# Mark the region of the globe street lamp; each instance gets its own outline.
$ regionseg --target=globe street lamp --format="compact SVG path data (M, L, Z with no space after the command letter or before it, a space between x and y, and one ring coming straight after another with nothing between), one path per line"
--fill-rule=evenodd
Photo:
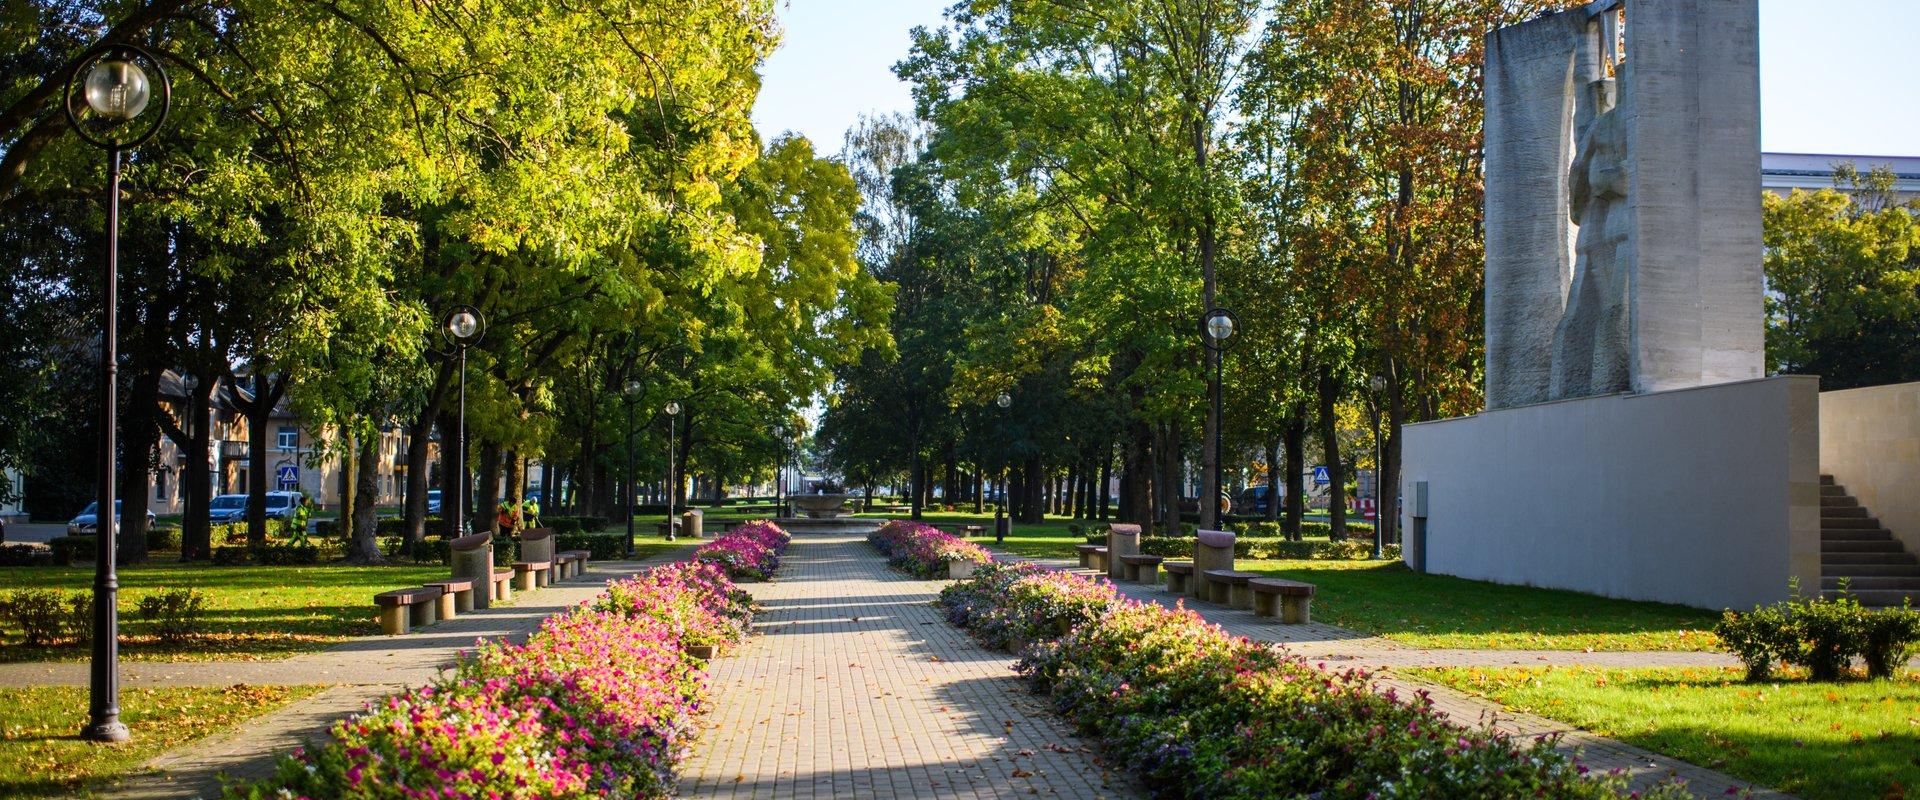
M667 541L676 541L675 514L676 510L677 488L675 481L677 446L677 417L683 407L676 401L669 401L663 409L669 418L670 429L667 452L668 457L667 466Z
M627 536L626 558L632 559L635 551L635 524L636 508L635 485L633 461L633 419L634 405L642 389L642 383L637 380L630 380L625 387L626 425L624 438L625 462L625 481Z
M776 491L776 517L785 517L785 508L782 474L787 462L787 439L788 435L784 425L775 425L774 434L777 456L774 480Z
M997 544L1004 543L1010 527L1010 522L1006 515L1006 507L1008 499L1007 472L1006 421L1007 411L1012 404L1012 396L1006 392L1001 392L994 401L1001 410L1000 419L1000 438L1002 446L1002 452L1000 476L1001 497L996 505L995 518L995 540Z
M465 422L466 400L466 350L479 343L484 336L485 322L479 310L469 305L461 305L450 312L442 321L442 334L446 341L457 350L460 378L457 443L454 453L454 468L451 472L448 488L452 488L451 513L447 519L447 537L452 538L464 535L468 485L466 465L467 443ZM449 506L443 490L443 510Z
M98 742L123 742L129 740L128 728L119 720L117 651L117 537L119 533L119 511L116 495L118 236L122 152L149 141L158 132L170 109L170 81L157 58L132 45L100 45L85 53L64 87L63 113L78 136L108 153L107 246L102 305L101 392L101 439L97 468L101 474L96 509L96 569L93 596L93 625L89 721L80 734L83 739ZM133 124L150 104L156 84L162 101L158 113L141 126Z
M1221 496L1225 490L1223 475L1224 454L1222 447L1222 409L1224 353L1235 330L1236 318L1229 309L1216 307L1206 312L1202 319L1203 344L1214 353L1215 374L1210 389L1213 462L1212 484L1201 504L1202 513L1201 528L1216 529L1221 525Z

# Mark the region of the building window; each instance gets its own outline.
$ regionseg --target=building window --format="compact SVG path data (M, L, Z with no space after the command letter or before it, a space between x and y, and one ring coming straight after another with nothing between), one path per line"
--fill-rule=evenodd
M299 436L297 427L291 426L281 426L278 431L278 449L285 451L292 451L297 449Z
M168 470L162 468L154 473L154 499L162 504L167 503L170 499L168 492Z

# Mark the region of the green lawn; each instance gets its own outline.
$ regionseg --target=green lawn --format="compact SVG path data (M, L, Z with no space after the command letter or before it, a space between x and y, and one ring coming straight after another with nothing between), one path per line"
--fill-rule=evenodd
M1920 797L1920 675L1875 682L1812 683L1790 679L1747 685L1738 669L1658 669L1530 668L1417 670L1409 673L1497 701L1511 709L1537 714L1812 800L1843 800Z
M86 796L114 778L130 776L151 758L325 689L320 686L233 686L124 689L121 694L122 719L130 728L131 742L118 746L105 746L78 740L75 735L85 722L89 691L84 687L0 688L0 797L25 798Z
M1708 651L1718 644L1710 632L1718 614L1677 605L1611 599L1573 592L1499 584L1411 572L1398 562L1307 560L1243 560L1237 565L1242 569L1316 584L1314 619L1418 647L1445 648L1628 651L1665 650ZM1001 548L1025 557L1074 558L1073 546L1085 542L1067 531L1071 519L1051 518L1039 525L1016 525ZM962 523L991 525L991 515L929 512L923 516L931 524ZM972 541L992 545L991 534ZM1100 523L1082 523L1088 530L1099 530Z

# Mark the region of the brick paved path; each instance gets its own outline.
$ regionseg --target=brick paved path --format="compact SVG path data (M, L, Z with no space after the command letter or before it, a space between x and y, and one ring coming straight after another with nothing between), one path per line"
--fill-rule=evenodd
M764 609L756 623L757 635L736 653L713 662L714 709L681 781L681 795L690 798L861 798L1138 797L1140 790L1121 771L1108 772L1059 718L1045 711L1045 699L1031 695L1011 671L1011 657L981 649L929 604L945 582L909 580L887 569L882 559L856 536L797 536L776 581L748 586Z
M1252 613L1203 602L1188 605L1208 620L1239 636L1285 644L1290 650L1332 668L1358 667L1385 672L1374 681L1376 690L1392 689L1404 697L1426 690L1438 709L1462 725L1493 728L1520 737L1560 734L1560 751L1580 754L1584 764L1597 771L1625 770L1636 788L1644 788L1674 775L1685 780L1699 798L1749 797L1767 800L1793 800L1792 796L1535 715L1509 711L1498 704L1450 688L1393 674L1392 669L1435 666L1530 666L1586 664L1627 667L1738 665L1739 661L1714 653L1589 653L1557 651L1422 650L1325 624L1284 625L1271 618L1255 617ZM1166 592L1162 586L1120 582L1113 585L1132 599L1172 606L1183 598ZM1028 559L996 552L1000 560L1024 560L1089 575L1071 559Z

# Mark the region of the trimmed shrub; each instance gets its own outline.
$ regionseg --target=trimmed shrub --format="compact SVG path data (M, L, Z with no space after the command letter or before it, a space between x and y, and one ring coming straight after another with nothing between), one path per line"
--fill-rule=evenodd
M322 554L320 547L314 543L300 544L271 544L256 548L244 546L222 546L214 548L211 557L212 563L217 566L257 565L262 566L306 566L320 563Z
M170 550L178 550L181 542L181 528L174 526L164 526L156 525L149 528L145 536L147 549L151 551Z
M12 544L10 545L0 545L0 567L15 567L38 566L52 563L52 552L46 548L25 544Z
M1831 681L1840 679L1849 667L1853 656L1864 650L1867 612L1854 598L1844 595L1833 599L1818 597L1788 603L1795 643L1784 656L1788 662L1808 669L1811 679L1817 681Z
M48 646L65 639L81 642L89 641L92 628L92 597L89 591L68 592L56 589L20 589L0 595L0 620L8 624L8 632L21 638L21 644L28 646Z
M578 517L557 515L549 516L543 515L539 520L539 527L552 530L556 536L584 533Z
M1907 604L1897 609L1889 608L1871 612L1863 624L1863 648L1862 657L1866 665L1868 677L1872 679L1890 679L1920 648L1920 613Z
M137 611L140 618L152 624L156 633L161 640L172 643L180 643L201 633L202 624L201 619L206 609L207 596L193 589L172 589L142 597L137 604Z
M556 533L554 537L556 551L579 550L589 551L592 560L610 560L624 557L628 540L624 532L591 534L585 533Z
M91 562L97 558L97 538L93 536L60 536L49 540L48 544L53 554L53 562L62 566L69 566L77 562Z
M1775 662L1783 659L1795 644L1788 617L1780 606L1756 606L1752 612L1745 613L1726 610L1713 632L1725 649L1740 659L1746 667L1746 678L1750 683L1769 680Z

